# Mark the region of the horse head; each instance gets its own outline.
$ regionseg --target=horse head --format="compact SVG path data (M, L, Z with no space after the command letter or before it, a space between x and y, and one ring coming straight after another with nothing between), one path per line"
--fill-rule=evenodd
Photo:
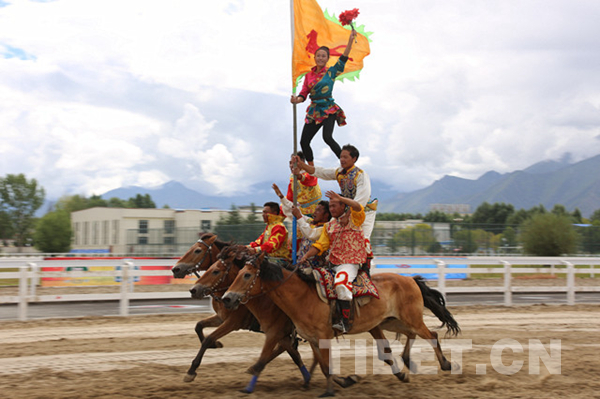
M212 264L190 289L192 298L199 299L212 294L225 291L233 281L238 272L243 266L248 253L245 246L232 245L223 249L217 257L217 261Z
M219 253L220 249L213 245L217 239L216 235L209 233L207 233L202 235L200 239L190 247L190 248L178 261L171 270L175 278L185 278L188 274L197 273L199 271L208 269L214 261L215 256Z

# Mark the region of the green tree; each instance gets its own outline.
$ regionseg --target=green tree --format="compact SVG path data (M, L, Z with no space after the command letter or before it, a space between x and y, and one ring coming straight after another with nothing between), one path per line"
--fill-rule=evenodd
M46 253L57 252L67 252L70 250L72 233L70 214L65 210L57 210L48 213L41 218L37 224L34 236L35 243L35 247L41 251Z
M525 253L540 256L559 256L565 254L571 254L575 252L577 244L577 233L573 227L571 217L566 215L558 215L554 213L539 213L534 215L522 225L521 241Z
M394 241L393 246L398 247L406 247L411 249L412 254L417 247L426 252L434 251L435 252L439 251L439 244L434 235L432 227L427 224L416 224L418 225L408 227L400 230L396 233L392 239Z
M152 208L156 208L156 205L149 194L141 195L142 194L137 194L136 196L129 199L128 202L128 207L133 208L146 208L144 209Z
M0 209L0 239L8 239L13 237L14 233L10 219L10 218L9 214L5 211ZM1 207L1 202L0 205Z
M424 216L423 221L425 222L432 223L436 222L445 223L449 223L453 220L452 216L448 214L441 211L431 211Z
M35 221L34 216L35 212L42 206L45 196L45 190L37 183L36 179L27 180L24 174L15 175L9 174L4 178L0 179L0 198L1 202L0 206L6 213L16 240L17 246L22 247L28 238L30 238Z
M505 227L510 216L515 213L513 205L502 203L495 203L492 205L486 202L484 202L479 206L471 216L471 223L479 225L485 230L491 232L504 230Z

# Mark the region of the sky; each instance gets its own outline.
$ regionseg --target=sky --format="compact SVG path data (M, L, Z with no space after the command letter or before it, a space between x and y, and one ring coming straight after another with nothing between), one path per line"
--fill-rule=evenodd
M0 0L0 175L23 173L43 185L49 199L78 193L87 196L126 186L152 187L174 180L207 195L250 195L256 184L286 183L289 175L288 160L293 150L293 116L291 103L291 48L290 1L281 0L102 0ZM358 22L372 33L371 53L365 60L360 80L335 83L334 98L346 113L348 125L335 128L334 136L340 144L353 143L362 152L357 164L377 180L402 193L425 187L447 174L475 180L487 171L512 172L544 160L578 161L600 154L600 3L596 0L319 0L321 7L336 15L347 9L359 8ZM319 135L312 141L316 165L334 167L338 161ZM307 103L298 105L298 138Z

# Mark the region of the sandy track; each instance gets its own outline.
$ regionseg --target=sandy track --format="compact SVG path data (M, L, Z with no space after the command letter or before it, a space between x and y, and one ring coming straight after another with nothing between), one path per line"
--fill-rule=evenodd
M182 378L198 348L198 343L193 330L196 321L202 316L185 314L169 316L141 316L125 318L90 318L0 323L0 397L15 398L153 398L242 397L238 390L244 387L250 378L244 371L257 357L264 338L258 333L238 332L223 338L224 348L207 351L197 379L191 383L182 383ZM383 397L400 396L404 398L465 397L469 398L526 397L599 397L597 375L600 365L597 356L600 341L597 337L600 326L600 307L591 305L570 306L472 307L455 307L451 309L464 331L459 338L442 340L442 347L447 357L453 360L457 350L462 350L462 374L453 374L439 371L425 342L418 340L413 351L413 360L422 362L420 370L435 373L430 375L413 375L409 384L400 384L385 368L372 364L368 349L365 357L366 371L357 385L337 392L338 397ZM315 397L324 392L325 382L321 373L315 373L311 388L307 391L300 391L301 375L286 354L265 369L257 385L256 397ZM561 340L560 361L556 362L556 356L547 368L542 360L539 374L529 374L530 339L539 340L549 353L550 340ZM522 353L506 348L502 353L502 364L509 365L514 361L523 361L523 367L514 375L504 375L494 370L490 354L499 339L512 339L524 349ZM356 358L365 355L352 349L359 339L370 345L368 335L349 336L349 350L342 350L341 364L342 374L354 374ZM305 363L310 364L312 357L306 344L300 345ZM439 324L434 317L427 315L426 322L431 328ZM486 374L476 373L486 366Z

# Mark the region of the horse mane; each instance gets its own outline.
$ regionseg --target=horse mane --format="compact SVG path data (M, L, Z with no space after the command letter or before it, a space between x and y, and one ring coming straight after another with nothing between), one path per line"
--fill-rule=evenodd
M260 276L262 280L269 281L279 281L283 280L283 272L281 267L275 264L270 262L265 256L260 266Z
M240 270L244 267L244 265L249 258L249 254L245 246L244 246L231 243L221 251L217 257L220 260L224 262L229 258L233 256L232 263L235 266ZM238 255L241 254L241 256Z
M296 270L296 274L301 280L310 285L314 285L317 281L313 273L312 272L312 268L302 269L303 268L299 268ZM303 271L305 270L309 271L307 272Z
M213 244L216 245L219 250L223 250L223 248L229 246L234 245L234 241L224 241L220 240L217 238L214 242ZM200 239L203 240L211 238L215 236L215 234L211 233L203 233L200 235Z

